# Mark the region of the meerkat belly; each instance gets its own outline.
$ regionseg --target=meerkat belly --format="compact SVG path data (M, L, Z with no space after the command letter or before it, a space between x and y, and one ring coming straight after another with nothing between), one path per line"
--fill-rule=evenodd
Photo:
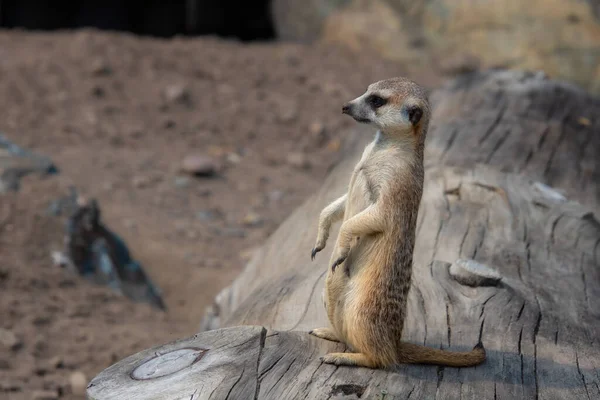
M348 300L354 297L355 286L353 282L358 271L367 265L377 241L377 237L357 237L353 240L351 249L347 258L338 268L335 272L329 271L326 280L326 294L327 302L326 306L329 319L340 337L346 337L347 333L346 317ZM348 198L343 221L350 219L364 210L372 204L373 198L371 186L363 173L359 171L354 182L348 193ZM334 248L330 261L330 265L334 262L333 255L337 253Z

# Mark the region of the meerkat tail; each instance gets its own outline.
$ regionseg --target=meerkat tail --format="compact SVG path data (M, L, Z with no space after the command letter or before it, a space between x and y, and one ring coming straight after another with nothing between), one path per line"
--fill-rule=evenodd
M486 358L486 352L481 342L476 345L471 351L463 352L444 350L410 343L402 342L398 359L398 363L421 364L431 364L443 366L458 367L469 367L481 364Z

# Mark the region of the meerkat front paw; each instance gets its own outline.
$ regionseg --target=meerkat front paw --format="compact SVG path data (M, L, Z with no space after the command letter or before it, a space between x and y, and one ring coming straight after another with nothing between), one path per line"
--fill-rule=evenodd
M338 256L336 257L334 262L331 267L333 273L334 271L335 273L336 268L345 261L348 256L350 249L349 247L345 248L340 248L338 251Z
M332 272L336 272L335 271L337 267L338 266L344 262L347 257L348 256L339 256L334 262L331 267Z
M317 253L321 251L326 246L322 245L322 246L317 245L312 249L311 254L311 260L314 260Z

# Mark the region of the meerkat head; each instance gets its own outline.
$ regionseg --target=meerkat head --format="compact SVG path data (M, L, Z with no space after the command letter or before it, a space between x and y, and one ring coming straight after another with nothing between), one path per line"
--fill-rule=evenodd
M384 132L395 133L407 133L419 135L426 129L429 117L429 104L425 90L421 86L405 78L399 77L376 82L370 85L364 94L344 105L341 112L352 117L359 122L373 124Z

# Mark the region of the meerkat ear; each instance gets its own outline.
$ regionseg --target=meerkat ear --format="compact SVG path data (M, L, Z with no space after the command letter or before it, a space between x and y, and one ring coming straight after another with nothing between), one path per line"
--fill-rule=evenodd
M418 106L414 105L408 107L407 110L408 117L412 125L415 126L421 120L423 113L422 109Z

